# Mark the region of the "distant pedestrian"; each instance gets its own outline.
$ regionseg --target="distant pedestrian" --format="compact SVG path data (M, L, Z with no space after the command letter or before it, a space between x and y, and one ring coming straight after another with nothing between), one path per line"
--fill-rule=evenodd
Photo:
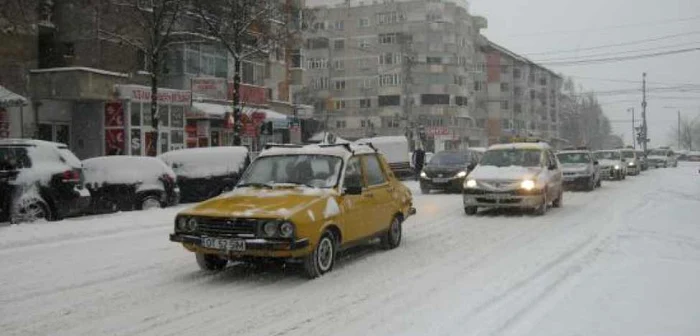
M425 152L421 146L419 146L413 153L412 161L414 166L415 172L415 179L419 181L420 174L422 170L425 163Z

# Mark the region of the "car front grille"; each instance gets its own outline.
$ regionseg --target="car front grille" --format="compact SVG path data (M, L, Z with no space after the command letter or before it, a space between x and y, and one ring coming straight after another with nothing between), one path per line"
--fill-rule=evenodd
M199 218L198 223L197 232L206 236L255 236L257 233L259 220L253 219L236 219L214 218Z

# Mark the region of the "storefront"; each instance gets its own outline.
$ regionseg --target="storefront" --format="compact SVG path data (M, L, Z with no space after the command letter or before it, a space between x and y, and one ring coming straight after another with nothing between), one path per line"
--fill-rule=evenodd
M190 91L163 89L158 89L158 113L159 117L157 147L153 145L156 135L152 126L151 99L151 91L149 87L137 85L117 85L115 89L117 93L118 99L110 102L106 102L104 106L104 121L105 155L146 155L153 156L172 150L185 148L185 117L189 108L191 98Z
M27 99L1 86L0 87L0 139L4 139L12 137L22 137L22 130L24 110L25 106L28 104Z

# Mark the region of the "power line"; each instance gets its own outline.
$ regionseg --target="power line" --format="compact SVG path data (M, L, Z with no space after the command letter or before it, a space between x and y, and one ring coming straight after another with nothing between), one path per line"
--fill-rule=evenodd
M620 57L599 58L586 60L572 61L548 62L542 62L538 61L537 63L544 64L552 66L561 66L584 65L595 64L610 63L641 59L659 57L678 54L688 53L698 51L700 50L700 48L689 48L669 51L636 55Z
M697 20L700 19L700 15L690 17L675 19L670 19L655 21L646 22L634 23L619 25L602 26L601 28L590 29L567 30L544 32L540 32L517 34L507 35L512 37L518 36L522 37L529 36L554 35L560 34L581 33L586 32L603 31L607 31L613 29L620 29L636 27L647 27L655 25L664 25L677 23Z
M584 76L568 75L564 77L567 77L590 80L601 81L613 82L626 83L635 83L640 84L642 83L638 80L619 79L609 78L592 77ZM667 85L674 85L695 86L700 86L700 83L680 83L658 82L647 82L648 84Z
M693 35L700 34L700 31L695 31L691 32L688 32L657 37L649 39L637 40L627 42L611 44L595 46L591 47L581 48L562 50L557 50L544 52L526 53L522 53L525 55L532 55L555 54L568 53L601 49L609 48L614 47L634 45L670 39L672 38Z
M591 57L597 57L615 55L636 53L641 52L658 51L667 50L673 48L693 46L700 44L700 40L695 42L678 44L641 49L628 50L609 52L595 54L591 54L575 56L571 56L565 57L540 60L540 62L565 61L569 60L574 61Z

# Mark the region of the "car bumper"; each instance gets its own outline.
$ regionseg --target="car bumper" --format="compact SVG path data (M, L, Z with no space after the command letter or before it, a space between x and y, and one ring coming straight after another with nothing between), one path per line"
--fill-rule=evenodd
M540 206L544 200L542 194L522 195L505 195L496 193L492 194L487 193L485 194L463 194L463 203L464 207L479 207L502 208L536 208Z
M63 202L64 206L63 209L59 209L59 215L62 217L66 217L80 215L86 212L90 206L91 200L91 195L88 189L84 188L79 189L75 188L71 193L70 197L66 198Z
M263 239L242 239L245 243L245 251L228 251L206 248L202 246L202 237L198 236L183 234L170 234L170 241L180 243L189 251L223 255L234 258L237 257L261 257L284 258L290 258L299 257L308 254L308 249L310 244L308 238L304 238L291 241L283 241Z
M584 187L590 185L591 181L593 177L592 175L578 175L574 176L564 176L563 181L563 185L567 187Z
M423 177L420 180L420 184L421 188L425 189L438 190L455 190L460 191L462 190L465 178L449 178L442 180L437 179L433 178Z

